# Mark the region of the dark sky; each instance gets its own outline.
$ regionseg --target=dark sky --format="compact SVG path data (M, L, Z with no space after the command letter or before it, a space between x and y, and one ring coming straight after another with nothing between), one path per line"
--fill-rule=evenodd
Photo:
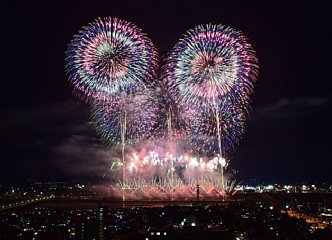
M330 13L327 7L317 1L311 4L290 1L151 1L89 1L69 0L65 1L15 1L1 11L5 18L2 22L2 59L4 63L1 76L1 104L0 184L24 181L29 178L41 180L83 179L89 181L95 179L107 166L108 152L96 136L90 121L89 107L76 99L71 93L64 69L64 53L71 38L80 28L98 17L115 16L134 23L144 30L154 42L162 56L167 54L185 31L199 24L212 23L222 23L242 31L250 40L257 53L260 67L259 79L255 86L255 91L252 97L252 112L246 127L246 132L241 143L231 158L231 166L239 171L238 178L242 180L253 178L263 181L332 181L331 118L331 58L329 53L331 42L330 33Z

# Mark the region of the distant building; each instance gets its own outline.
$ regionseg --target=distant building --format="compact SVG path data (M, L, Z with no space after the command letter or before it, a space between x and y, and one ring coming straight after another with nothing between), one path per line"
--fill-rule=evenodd
M75 233L76 239L79 240L97 240L98 238L98 222L94 219L89 219L79 222L77 222Z
M100 203L99 202L97 212L98 230L98 240L105 240L106 238L106 226L107 228L106 221L108 209L107 207L102 207Z

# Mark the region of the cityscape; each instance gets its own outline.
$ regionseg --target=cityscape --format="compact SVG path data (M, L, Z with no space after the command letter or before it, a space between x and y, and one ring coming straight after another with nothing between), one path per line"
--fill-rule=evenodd
M300 184L292 185L270 184L260 184L256 186L240 185L236 187L236 193L231 197L215 199L204 199L199 196L194 200L183 199L171 200L122 201L113 199L107 195L107 190L99 185L83 184L71 182L33 182L26 184L20 184L13 186L0 186L0 239L130 239L179 239L180 237L194 239L262 239L330 239L332 231L332 185L327 183L312 185Z

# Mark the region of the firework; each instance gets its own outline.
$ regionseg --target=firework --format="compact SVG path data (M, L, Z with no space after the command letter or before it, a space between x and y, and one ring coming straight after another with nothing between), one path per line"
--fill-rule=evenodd
M252 92L253 88L252 84L256 81L258 69L256 54L242 33L226 26L209 24L204 26L200 25L188 31L181 40L177 43L167 59L164 71L164 76L173 88L173 92L178 95L178 99L189 104L202 105L219 105L225 96L235 102L236 101L246 103L248 94Z
M141 84L153 80L157 64L157 52L151 40L138 27L131 23L115 18L107 17L97 19L93 22L82 28L77 35L76 34L68 47L66 61L66 71L73 89L74 93L84 100L89 102L97 97L122 92L133 92L139 88Z
M190 144L195 148L198 153L210 155L214 155L219 154L219 149L222 149L225 154L225 152L230 153L238 144L244 132L245 127L246 113L240 108L235 106L228 102L228 103L223 104L219 110L220 117L216 118L215 115L215 109L211 107L209 108L205 108L191 107L187 112L186 117L186 121L191 123L186 125L186 129ZM220 141L221 146L219 146L219 134L220 134ZM218 134L218 128L220 128L220 132Z
M216 196L220 196L233 191L236 171L228 167L228 163L224 158L216 157L199 157L188 154L170 156L170 153L161 154L157 151L153 150L148 151L144 150L140 151L127 152L126 157L127 160L124 165L121 161L113 162L109 170L110 175L106 173L102 176L108 176L107 178L112 181L110 178L114 176L119 176L124 168L126 180L127 197L137 199L141 197L145 198L150 197L152 191L155 198L185 197L196 196L196 187L198 182L202 191L202 195L206 197ZM113 186L111 189L112 194L121 195L119 191L123 186L123 182L113 180ZM221 178L221 167L225 167L224 184Z
M149 138L153 132L153 128L156 122L156 118L157 104L154 98L153 92L148 88L144 88L144 89L137 91L133 94L125 94L125 93L114 95L109 95L108 98L95 100L92 107L92 115L97 133L104 141L107 145L114 145L122 143L129 144L138 143L138 142Z
M75 94L86 101L92 103L92 117L97 133L107 145L112 146L113 154L108 171L112 177L112 194L122 197L123 201L134 196L141 195L147 197L164 195L173 199L176 196L191 196L196 194L196 188L198 183L205 196L222 196L233 191L236 172L229 168L225 157L237 146L244 132L245 121L249 110L250 96L253 90L253 84L257 80L258 68L255 52L242 33L231 28L221 25L200 25L188 31L169 54L159 76L160 81L156 81L157 55L155 47L142 31L133 24L114 18L99 18L82 29L68 45L66 70Z
M184 136L183 134L185 130L185 123L182 114L183 113L181 105L177 104L176 100L169 89L165 82L161 81L157 81L154 85L155 93L158 100L158 120L154 130L154 134L157 141L158 140L165 141L165 139L170 140L180 140Z
M256 80L258 72L257 58L254 51L242 33L226 26L209 24L204 26L200 25L188 31L184 36L175 46L167 58L163 71L162 77L169 87L175 97L177 103L182 106L185 111L184 115L186 124L186 131L190 141L195 147L198 152L202 152L206 154L218 154L222 156L223 151L231 151L238 142L244 131L245 118L249 107L249 97L253 89L253 84Z

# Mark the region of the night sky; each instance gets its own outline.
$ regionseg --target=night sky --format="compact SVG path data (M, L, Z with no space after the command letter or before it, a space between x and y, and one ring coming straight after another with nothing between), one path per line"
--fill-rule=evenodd
M239 180L255 179L267 182L280 181L284 182L305 181L332 181L331 114L331 58L329 53L331 42L330 33L330 13L327 6L320 5L317 1L312 4L287 1L150 1L89 1L67 0L62 3L58 1L17 1L2 9L2 15L6 18L2 22L2 43L1 105L0 184L22 182L28 179L45 180L75 180L95 181L105 169L109 155L108 150L97 137L91 123L89 106L79 101L72 95L65 73L65 51L69 42L79 29L98 17L115 16L133 23L142 28L154 42L161 56L166 55L185 31L199 24L212 23L221 23L242 31L249 39L257 53L260 67L259 76L252 99L252 112L246 126L246 131L239 146L231 158L231 167L237 169Z

